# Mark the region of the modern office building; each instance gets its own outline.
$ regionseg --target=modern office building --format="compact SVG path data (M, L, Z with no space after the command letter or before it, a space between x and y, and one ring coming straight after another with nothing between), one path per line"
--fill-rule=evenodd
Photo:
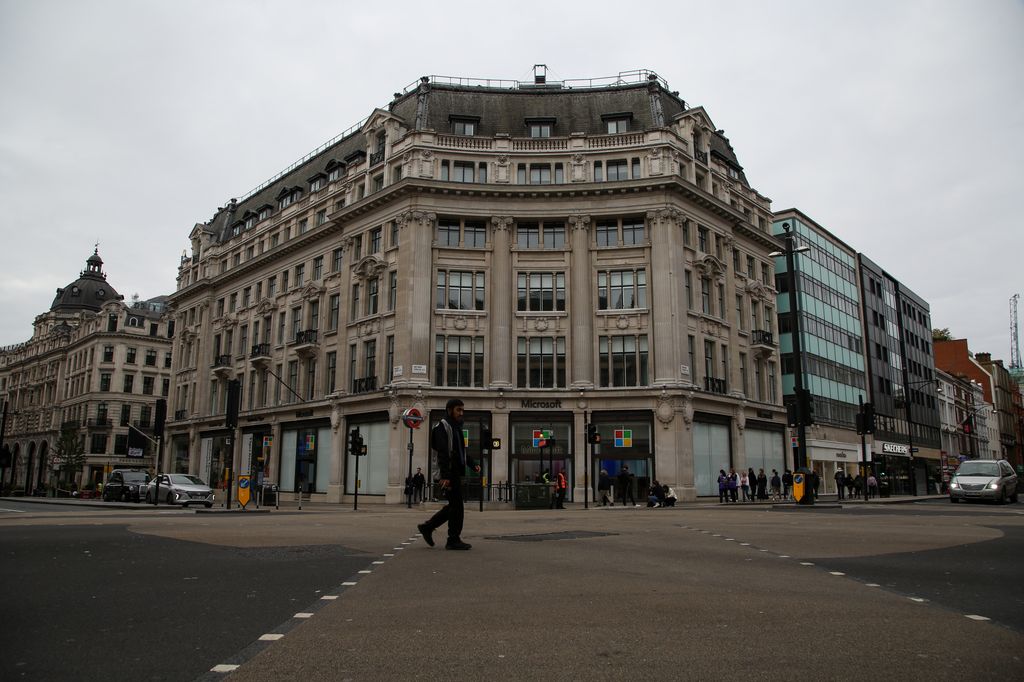
M169 394L173 324L166 313L165 297L127 303L107 281L102 259L94 252L77 280L58 290L49 310L35 318L32 337L29 341L0 349L0 394L5 402L6 420L3 443L10 451L11 461L0 480L15 492L28 494L54 484L56 474L55 448L63 430L77 435L83 445L85 458L75 484L84 487L103 482L104 472L113 467L153 466L152 449L146 446L129 454L128 440L129 424L151 436L156 415L156 400Z
M938 490L941 449L940 426L929 306L926 302L861 252L858 259L865 336L868 386L878 419L872 453L878 474L886 479L893 494L930 494Z
M836 493L834 475L839 468L854 475L861 460L860 438L856 431L856 417L861 399L868 400L856 251L833 234L797 209L776 212L773 221L773 233L783 239L788 227L794 238L794 247L808 247L808 251L794 255L800 321L803 386L811 392L815 423L807 429L807 449L809 466L819 474L823 493ZM788 403L794 396L793 316L790 311L786 259L780 256L775 261L784 394Z
M369 452L358 461L359 492L377 501L399 501L410 466L436 476L424 428L409 433L399 418L413 407L434 423L451 397L466 401L466 440L488 483L527 484L547 468L568 473L573 500L592 493L598 473L630 466L642 495L652 478L674 486L684 500L716 493L720 467L783 468L785 430L774 323L775 296L770 204L749 182L728 139L702 107L690 106L652 72L629 72L607 80L549 82L540 69L533 83L423 77L358 124L192 229L192 252L180 264L178 287L171 300L178 323L166 468L221 480L226 469L250 471L290 493L338 503L356 491L356 459L346 452L347 432L358 427ZM224 428L230 381L241 382L241 414L237 433ZM597 424L603 440L592 454L583 436L585 422ZM481 448L481 433L501 439L501 449Z

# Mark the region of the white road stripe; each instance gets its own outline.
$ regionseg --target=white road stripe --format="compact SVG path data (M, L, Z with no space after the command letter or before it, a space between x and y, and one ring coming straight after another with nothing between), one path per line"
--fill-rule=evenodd
M807 566L813 566L814 564L810 562L800 562L800 565Z
M973 620L978 621L989 621L990 618L979 615L971 614L967 614L966 617Z
M384 561L375 561L371 563L374 565L381 565L385 563Z
M362 570L357 573L364 574L369 574L373 572L370 570Z
M833 571L829 574L836 576L843 576L846 574L842 572Z
M294 614L293 618L307 619L313 617L314 614L310 612L301 612Z
M354 586L358 584L355 582L344 582L343 581L342 586Z
M908 597L908 599L917 603L923 603L927 601L926 599L915 597Z
M321 600L334 600L338 599L338 595L326 595L321 597Z
M269 634L264 634L259 637L259 641L276 641L284 637L284 634L276 633L267 633Z
M871 587L880 587L880 585L875 583L867 583L866 586Z
M220 673L227 673L235 671L239 666L235 664L219 664L211 668L211 672Z

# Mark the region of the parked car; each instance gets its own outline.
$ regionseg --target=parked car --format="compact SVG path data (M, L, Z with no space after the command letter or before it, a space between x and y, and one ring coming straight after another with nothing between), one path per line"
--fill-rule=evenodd
M202 504L207 508L212 507L215 498L214 491L199 478L195 476L186 474L160 474L149 482L145 494L145 501L151 504L158 495L158 500L170 504L179 504L185 507L191 504Z
M143 497L150 478L148 473L139 469L114 469L110 474L103 487L102 496L102 501L126 501L139 502Z
M1017 484L1017 476L1012 466L1005 460L969 460L962 462L949 483L950 502L956 503L962 500L987 500L1005 503L1018 501Z

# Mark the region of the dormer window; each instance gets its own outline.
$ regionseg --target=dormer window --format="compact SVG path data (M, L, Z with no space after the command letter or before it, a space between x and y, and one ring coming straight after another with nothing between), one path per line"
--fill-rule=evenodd
M300 200L302 196L302 190L296 186L292 188L284 188L278 195L278 199L280 208L283 209L292 204Z
M323 188L324 184L324 180L323 176L317 176L310 181L310 192L314 192L318 191Z
M244 221L238 221L231 226L231 236L233 237L238 236L241 232L244 225Z
M605 125L606 134L615 134L624 133L629 131L632 118L632 113L628 112L620 112L616 113L606 114L601 117Z
M555 123L555 119L528 119L526 122L528 136L532 138L547 138L552 136L553 127Z
M245 217L244 222L244 229L247 230L251 229L255 225L256 219L256 214L250 213Z
M476 134L477 128L479 121L479 117L459 116L449 116L452 133L456 135L472 136Z
M331 160L326 166L325 170L327 174L327 178L330 183L338 180L345 174L345 164L335 160Z
M272 212L272 207L269 205L263 205L260 209L257 215L257 221L260 222L269 218Z

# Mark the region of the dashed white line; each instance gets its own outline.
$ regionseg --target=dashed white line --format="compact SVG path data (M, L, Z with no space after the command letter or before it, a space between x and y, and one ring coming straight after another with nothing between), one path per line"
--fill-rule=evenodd
M979 615L973 614L965 614L966 618L971 619L977 621L988 621L992 619Z
M830 574L834 576L844 576L845 574L846 573L835 571L831 571Z
M747 543L743 542L745 543L740 543L741 546L749 546L750 544L751 543Z
M800 562L800 565L807 566L813 566L814 564L810 562Z
M382 555L385 557L391 557L396 556L392 553L386 553Z
M384 561L375 561L371 563L374 565L381 565L385 563Z
M362 570L357 573L362 574L369 574L373 572L370 570Z
M872 587L880 587L880 585L876 583L866 583L865 586Z
M917 603L923 603L927 601L927 600L923 598L913 597L908 597L908 599Z
M357 582L344 582L343 581L342 586L353 586L357 585Z
M269 634L264 634L259 637L259 641L276 641L284 637L284 634L276 633L267 633Z
M294 614L293 618L307 619L313 617L314 614L310 612L301 612Z
M321 597L321 600L337 600L339 596L335 595L326 595Z
M779 555L778 558L790 558L790 556L788 555Z
M239 665L233 664L219 664L211 668L211 672L220 673L227 673L232 672L238 669Z

